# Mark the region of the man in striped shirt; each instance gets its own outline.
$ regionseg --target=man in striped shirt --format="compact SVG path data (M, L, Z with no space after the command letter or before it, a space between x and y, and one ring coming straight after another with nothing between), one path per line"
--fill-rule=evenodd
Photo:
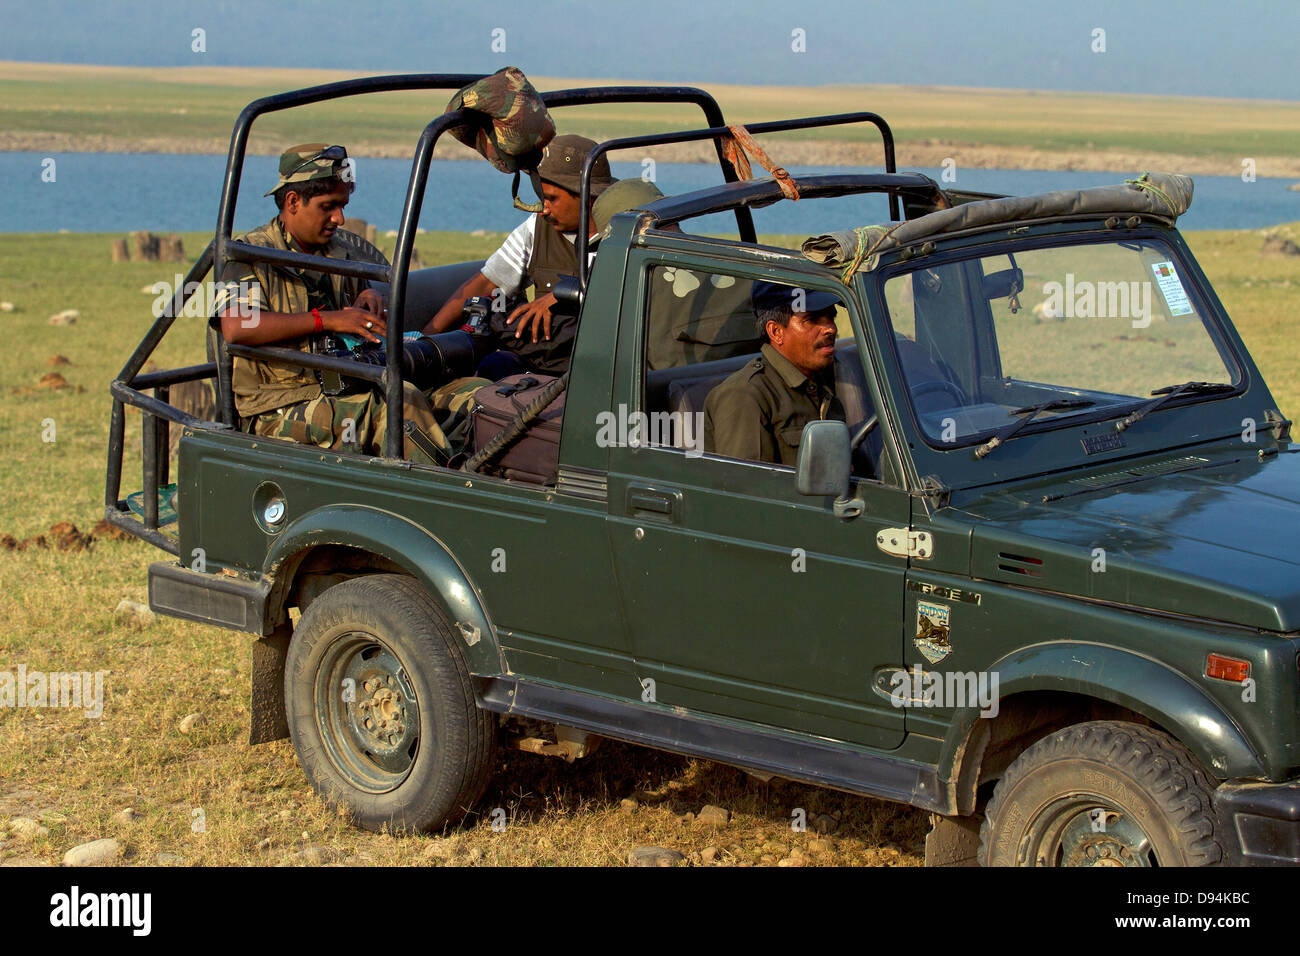
M473 296L494 296L499 300L533 286L534 300L518 307L506 321L515 327L517 336L530 333L533 342L550 337L551 311L555 298L551 288L561 275L577 275L576 233L580 220L580 171L595 142L579 135L556 136L548 145L537 171L542 182L543 212L535 214L514 230L485 264L480 273L465 282L436 313L423 330L430 334L454 328L460 324L464 300ZM592 201L613 182L607 159L602 155L593 166L590 184ZM594 217L589 216L590 228L595 232ZM588 264L594 253L589 251Z

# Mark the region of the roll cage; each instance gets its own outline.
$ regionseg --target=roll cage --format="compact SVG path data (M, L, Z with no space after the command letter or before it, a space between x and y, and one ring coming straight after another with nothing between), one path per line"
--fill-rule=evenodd
M458 110L438 115L425 126L416 144L391 267L370 263L320 257L239 242L231 234L249 132L254 121L265 114L354 95L400 91L460 89L483 78L481 74L403 74L335 82L260 98L242 109L231 136L215 235L188 272L170 304L148 330L110 386L112 405L105 489L105 517L112 524L171 553L179 553L175 538L159 530L158 490L169 483L169 431L172 423L192 429L227 430L237 427L231 378L234 356L265 359L312 369L340 371L382 387L387 409L385 448L403 448L401 350L409 268L433 155L438 140L446 131L473 121L472 111ZM218 333L216 362L142 374L143 367L208 274L221 283L233 263L261 262L389 283L389 328L386 369L282 347L231 345ZM734 211L741 242L757 242L751 209L783 198L777 183L771 179L741 182L725 155L723 143L730 131L714 98L702 89L680 86L613 86L557 90L540 94L547 107L641 102L695 104L705 116L706 128L608 140L593 150L582 170L579 252L580 286L585 289L590 176L594 159L611 151L713 139L725 184L655 203L661 224L706 213ZM930 208L941 195L935 182L918 174L896 175L893 134L886 121L875 113L860 112L758 123L746 127L754 135L862 122L876 126L884 145L886 174L817 176L800 179L801 196L831 196L877 191L889 195L891 219L898 220L900 198L909 213L913 205ZM138 520L120 497L127 404L142 413L143 515ZM217 421L203 420L170 404L171 386L216 378Z

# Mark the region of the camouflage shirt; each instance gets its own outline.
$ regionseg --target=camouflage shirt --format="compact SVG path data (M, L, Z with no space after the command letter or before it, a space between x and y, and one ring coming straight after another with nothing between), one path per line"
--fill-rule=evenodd
M825 419L845 421L845 411L835 392L835 365L811 378L807 377L769 343L764 343L760 356L745 365L712 390L705 403L704 443L706 452L732 458L796 466L803 427L810 421Z
M351 305L359 293L370 286L368 280L308 271L264 263L241 264L246 271L228 273L225 280L241 283L217 296L214 314L219 315L233 304L245 305L245 311L262 309L285 314L305 313L314 308L333 310ZM322 393L313 370L236 356L233 367L232 387L239 416L246 418L317 397ZM323 252L325 256L389 265L384 255L368 241L342 229L337 230ZM235 239L251 244L295 252L303 251L288 234L277 216L268 223ZM314 335L275 342L275 346L311 351Z

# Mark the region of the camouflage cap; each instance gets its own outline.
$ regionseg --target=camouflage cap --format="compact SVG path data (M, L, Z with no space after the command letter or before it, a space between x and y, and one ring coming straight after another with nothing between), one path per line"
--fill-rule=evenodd
M573 193L580 192L580 179L582 167L588 156L597 144L588 138L575 135L561 135L553 138L545 148L543 157L537 169L538 174L542 182L556 185ZM606 156L602 155L593 166L590 184L591 196L597 196L614 182Z
M653 183L638 177L617 181L606 188L592 206L592 217L599 238L604 238L609 232L611 219L619 213L642 207L665 196Z
M335 177L350 181L339 165L348 161L345 147L323 143L308 143L290 147L281 154L278 170L279 179L275 186L263 196L269 196L285 185Z

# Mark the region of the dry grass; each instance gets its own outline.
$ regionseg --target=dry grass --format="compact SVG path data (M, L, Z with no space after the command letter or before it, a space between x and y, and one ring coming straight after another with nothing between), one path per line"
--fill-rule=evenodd
M146 564L162 554L138 541L98 540L90 553L38 549L0 554L0 669L107 671L103 718L89 719L69 710L0 709L0 862L57 863L68 848L99 837L118 837L130 863L152 863L159 852L176 853L193 865L275 865L311 861L294 855L307 846L325 848L324 859L370 864L621 865L634 845L675 847L696 863L705 848L719 847L721 864L770 865L802 847L812 862L836 865L918 865L926 815L907 807L789 783L763 783L719 765L612 743L574 766L531 755L506 752L477 815L442 836L399 839L357 831L315 799L287 742L248 748L249 636L163 618L139 627L114 619L113 609L123 597L143 602ZM107 384L147 325L150 301L139 287L173 273L173 266L143 263L109 264L108 237L92 235L0 236L0 297L19 309L0 316L7 348L0 350L0 451L0 532L26 539L65 519L86 530L100 517L108 403ZM1300 362L1290 321L1300 303L1294 260L1261 259L1257 233L1203 233L1188 237L1284 408L1298 408ZM431 234L419 242L428 262L482 257L500 238ZM181 327L158 355L161 365L187 364L203 357L198 323L190 333ZM683 818L712 802L733 811L733 823L716 832ZM73 388L52 390L35 387L55 353L72 362L59 368ZM812 851L816 833L791 830L792 813L798 808L833 831ZM30 842L9 823L17 815L42 819L49 833ZM126 488L138 486L137 423L128 430ZM82 311L76 326L52 327L46 317L68 307ZM177 725L192 712L205 719L187 735ZM42 423L56 421L57 441L41 442ZM136 823L113 820L127 806L143 815ZM505 809L507 828L495 832L489 814ZM197 253L202 237L189 234L186 248Z

